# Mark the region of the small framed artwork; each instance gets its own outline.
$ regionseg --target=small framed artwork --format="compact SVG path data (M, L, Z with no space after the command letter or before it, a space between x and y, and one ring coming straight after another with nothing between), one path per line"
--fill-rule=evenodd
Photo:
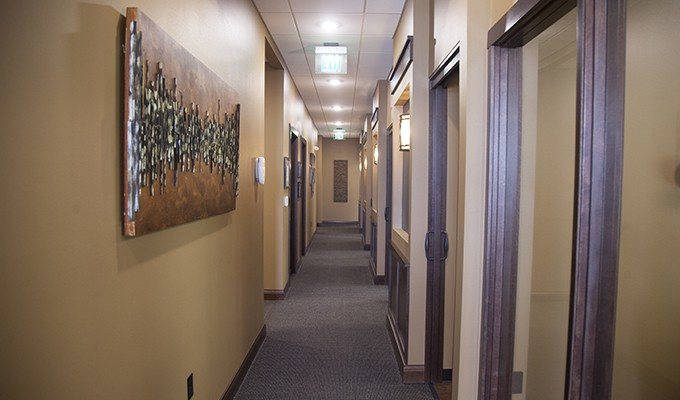
M312 166L311 168L310 166L310 188L311 196L314 196L316 179L316 167Z
M290 188L291 167L291 162L289 157L284 157L284 175L283 180L284 184L284 188Z
M316 164L316 157L315 153L310 153L309 156L310 164L311 166L315 166Z

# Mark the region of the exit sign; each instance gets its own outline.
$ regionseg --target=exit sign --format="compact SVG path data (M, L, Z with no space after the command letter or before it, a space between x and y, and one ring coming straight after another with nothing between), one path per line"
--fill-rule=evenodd
M318 74L347 74L347 46L315 46L315 72Z

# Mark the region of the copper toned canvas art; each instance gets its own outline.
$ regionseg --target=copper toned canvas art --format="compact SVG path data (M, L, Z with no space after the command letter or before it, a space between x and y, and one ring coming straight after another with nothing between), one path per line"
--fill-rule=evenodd
M124 71L124 153L123 159L124 235L137 236L181 224L234 210L238 191L239 144L240 109L235 91L136 8L128 8L126 21Z

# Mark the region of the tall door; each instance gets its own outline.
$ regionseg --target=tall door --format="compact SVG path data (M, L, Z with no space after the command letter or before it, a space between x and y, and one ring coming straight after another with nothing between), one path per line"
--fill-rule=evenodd
M391 277L392 275L390 265L391 265L390 260L392 250L390 244L391 240L392 222L392 188L393 184L392 180L393 172L393 134L392 125L387 128L386 141L385 163L386 171L386 199L384 212L385 224L385 270L388 286L392 290Z
M301 262L302 252L302 217L304 210L303 198L304 194L303 175L302 171L303 169L301 153L301 140L299 136L296 132L292 132L290 145L291 161L291 201L290 224L290 272L295 274L298 270Z
M301 225L300 223L301 230L300 239L301 255L305 255L307 248L307 175L307 159L307 143L305 139L301 137L301 153L300 162L301 166L300 170L301 176L300 175L301 188L300 192L301 202Z

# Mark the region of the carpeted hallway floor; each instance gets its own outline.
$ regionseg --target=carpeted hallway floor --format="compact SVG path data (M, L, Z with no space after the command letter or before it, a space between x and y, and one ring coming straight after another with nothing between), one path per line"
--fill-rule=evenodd
M387 287L373 285L368 266L369 252L363 251L357 226L318 227L315 238L298 274L292 277L290 290L286 300L267 303L265 320L267 327L267 336L235 399L239 400L252 399L336 399L341 400L358 399L413 400L434 398L426 384L402 385L385 323L387 304Z

